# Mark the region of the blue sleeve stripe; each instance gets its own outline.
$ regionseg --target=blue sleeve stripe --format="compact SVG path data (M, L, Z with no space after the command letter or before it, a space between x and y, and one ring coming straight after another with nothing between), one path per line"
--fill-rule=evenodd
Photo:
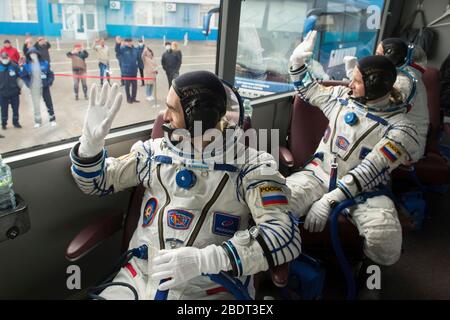
M374 173L372 168L366 163L363 161L360 163L361 167L362 167L366 169L366 172L370 177L372 180L376 174L377 173Z
M280 248L282 247L282 243L280 242L280 238L285 242L287 241L277 232L273 229L267 226L265 226L266 230L268 230L274 234L274 238L278 244L278 248ZM286 256L283 250L279 250L275 249L271 251L272 254L276 254L281 251L281 253L283 257L283 261L286 262ZM292 255L292 252L291 253Z
M86 172L79 170L74 166L72 164L72 169L75 174L83 178L88 179L92 179L97 177L101 175L103 171L104 170L100 170L92 172Z
M256 182L254 182L252 183L247 186L247 191L251 188L257 187L259 185L265 183L275 183L281 186L286 187L286 184L273 180L260 180Z
M407 135L415 142L416 142L417 145L419 145L419 143L417 139L409 132L405 130L400 128L395 128L395 127L390 130L390 131L394 131L395 130L403 132Z
M271 248L271 253L275 247L271 239L267 234L265 230L262 228L260 228L261 233L266 240L266 243L270 244ZM278 257L275 253L275 261L276 259L275 265L279 265L279 262Z
M406 128L412 130L415 134L419 134L418 133L415 128L407 125L403 125L399 124L398 125L394 125L394 128Z
M354 198L353 197L353 196L349 190L347 189L345 185L343 185L339 180L337 184L338 186L338 188L342 190L348 199Z
M235 260L236 264L238 268L238 277L242 275L243 273L243 269L242 262L235 247L234 246L231 241L229 241L229 240L223 243L229 248L232 253Z

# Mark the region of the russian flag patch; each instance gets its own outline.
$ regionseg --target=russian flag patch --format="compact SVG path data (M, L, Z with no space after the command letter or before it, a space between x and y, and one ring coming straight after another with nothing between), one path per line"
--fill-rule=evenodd
M389 141L385 145L380 148L381 153L389 160L392 162L395 162L402 154L402 153L398 147L393 143Z
M259 188L261 197L262 204L265 208L267 206L278 205L287 205L288 201L286 197L282 188L281 187L266 185L267 186L262 186Z

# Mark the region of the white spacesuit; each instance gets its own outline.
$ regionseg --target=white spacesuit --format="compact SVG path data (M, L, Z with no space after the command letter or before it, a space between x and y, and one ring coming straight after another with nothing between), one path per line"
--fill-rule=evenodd
M235 157L223 157L231 152L241 156L247 148L241 144L233 143L224 148L218 140L210 143L207 148L216 148L212 155L202 154L203 160L191 159L191 155L181 154L192 142L184 140L175 145L167 137L135 143L129 154L118 158L108 158L104 150L96 156L89 159L80 158L78 149L80 145L75 146L71 153L73 175L81 190L88 194L104 195L122 190L142 183L146 188L141 208L142 214L129 246L134 249L144 244L149 247L149 262L134 257L119 273L113 281L131 284L137 290L139 299L154 299L157 289L163 290L155 274L162 274L159 279L172 277L178 281L170 286L168 299L210 299L233 298L230 294L203 274L214 274L222 271L230 271L249 287L249 293L253 293L251 275L296 258L300 253L300 235L294 219L288 212L290 193L283 178L274 168L275 162L270 154L248 149L245 163L236 163ZM133 299L131 290L118 286L111 286L103 291L101 297L109 299ZM175 272L164 278L164 272L176 265L180 268ZM194 260L185 258L191 251L199 253ZM159 269L152 264L155 253L159 258ZM197 77L214 79L211 74L197 73ZM181 82L190 75L185 74L174 81ZM172 253L180 253L173 258ZM188 100L184 96L183 103Z
M422 48L418 46L410 47L402 40L397 38L388 38L381 42L377 50L377 54L384 55L390 59L396 66L398 71L397 78L394 87L399 91L402 96L403 101L409 105L408 109L407 118L416 126L418 134L418 138L420 146L414 154L411 154L412 162L417 162L424 155L429 125L429 117L427 91L423 82L422 76L425 71L426 61L426 55ZM348 78L353 80L353 71L357 61L357 57L344 57L346 73Z
M352 96L349 88L340 86L332 87L324 87L312 78L304 61L313 47L309 42L314 42L314 35L305 40L306 44L300 45L293 54L290 71L294 84L302 98L320 109L329 120L328 127L313 159L300 171L287 178L287 184L291 188L293 211L302 216L307 214L304 227L311 231L321 231L324 227L333 204L355 196L363 192L375 190L379 186L387 183L390 177L390 172L402 163L409 161L419 148L416 128L405 117L405 107L395 105L390 102L389 92L395 80L395 67L385 57L375 56L364 58L359 61L358 67L363 75L367 101L364 105ZM391 265L399 259L402 241L401 228L394 204L386 195L369 199L364 203L351 208L349 216L364 238L364 252L366 256L377 263L384 265ZM370 85L381 93L377 95L369 93ZM376 75L379 71L382 77Z

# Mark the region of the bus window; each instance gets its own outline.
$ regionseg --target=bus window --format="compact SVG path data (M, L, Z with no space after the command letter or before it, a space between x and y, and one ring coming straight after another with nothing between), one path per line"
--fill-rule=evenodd
M368 22L372 15L383 11L384 0L353 1L347 0L326 1L322 0L281 1L253 0L248 0L242 3L236 69L235 85L239 88L241 95L248 98L254 98L293 90L288 73L289 58L292 52L301 41L307 30L316 29L319 33L313 60L313 68L317 77L325 79L342 80L345 76L343 60L344 56L351 55L359 57L372 54L375 49L380 25L373 25ZM381 17L377 17L376 21L381 21ZM372 11L374 5L378 10Z
M101 84L102 80L118 84L124 96L123 105L113 124L113 129L121 130L126 127L150 124L165 106L165 99L170 86L169 81L177 75L196 70L215 71L219 15L217 11L212 18L208 34L204 35L202 24L204 14L220 6L220 0L183 1L143 0L112 1L1 0L0 17L2 28L0 35L0 50L7 39L20 55L15 62L26 65L31 71L31 65L24 52L40 41L45 54L42 60L48 60L48 79L52 78L50 70L54 73L54 82L45 81L51 88L45 92L46 101L42 98L38 87L32 91L30 87L31 80L24 83L19 80L20 92L16 87L13 94L20 106L11 106L7 120L3 120L0 129L0 154L5 156L74 141L80 136L88 103L88 90L94 83ZM131 39L134 50L129 50L126 39ZM121 42L126 50L121 51L115 46ZM145 49L145 60L139 59ZM166 54L166 47L170 47L171 54ZM127 88L130 96L125 97ZM80 58L79 51L84 58Z

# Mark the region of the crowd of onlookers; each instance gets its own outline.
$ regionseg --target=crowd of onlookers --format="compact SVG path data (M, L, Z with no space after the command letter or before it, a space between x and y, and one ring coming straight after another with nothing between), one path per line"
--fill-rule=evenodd
M6 130L8 126L9 105L13 112L12 123L15 128L22 128L19 119L20 94L24 85L29 89L34 115L35 128L39 128L42 124L40 109L41 98L45 101L51 125L55 127L56 121L50 89L54 81L55 76L51 68L50 51L51 45L44 37L40 37L34 42L31 36L27 35L24 42L21 55L17 48L14 48L9 40L4 40L3 47L0 51L1 60L0 67L0 93L1 121L2 129ZM131 38L123 39L118 35L115 39L115 55L119 64L121 85L124 86L128 104L137 102L138 80L146 89L146 99L152 103L155 102L155 95L156 78L158 71L158 64L155 60L153 50L140 39L135 46ZM71 59L73 76L75 100L79 100L79 87L81 82L84 98L88 100L87 73L86 59L90 56L81 43L76 43L71 51L67 52L66 56ZM179 75L182 59L182 54L176 42L165 42L165 51L162 56L161 65L167 76L169 87L174 79ZM93 47L98 63L101 85L106 81L110 82L111 75L110 62L110 50L103 39L96 39Z

